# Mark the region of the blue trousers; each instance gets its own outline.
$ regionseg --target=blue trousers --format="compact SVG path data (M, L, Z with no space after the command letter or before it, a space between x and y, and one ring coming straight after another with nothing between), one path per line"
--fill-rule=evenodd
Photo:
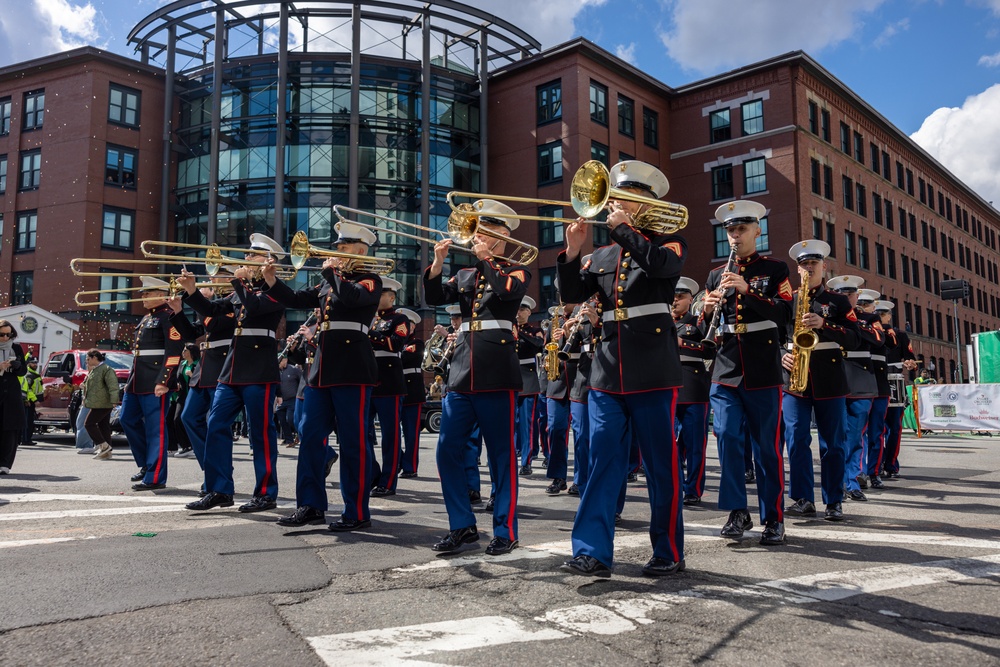
M481 428L495 488L493 523L494 536L517 540L517 465L514 430L515 424L516 393L512 391L498 391L467 393L449 391L442 401L442 425L437 448L437 462L451 531L474 525L476 521L468 499L468 457L470 436L477 423Z
M533 443L537 443L537 406L539 397L536 393L529 395L518 395L516 405L516 451L522 462L526 460L530 461L532 454Z
M571 401L570 407L571 421L574 443L574 477L573 481L577 486L581 494L586 486L589 478L590 463L589 440L589 411L587 402Z
M402 395L395 396L380 396L371 398L369 433L374 432L374 422L377 414L381 432L381 474L377 482L378 486L384 487L390 490L395 490L400 466L401 452L401 423ZM376 448L374 439L369 446L373 452Z
M886 416L888 408L889 397L881 397L873 400L872 408L869 415L865 452L863 461L864 473L870 476L880 476L886 441Z
M904 407L888 407L886 415L885 426L886 430L885 437L885 445L882 462L882 468L885 472L898 473L900 468L898 458L901 446L902 426L902 421L905 409Z
M192 387L189 391L181 415L182 422L187 433L197 460L201 469L205 470L206 441L208 417L215 394L215 388Z
M670 438L664 442L664 424L673 424L676 404L677 389L669 389L630 394L612 394L591 389L588 394L590 426L590 477L582 495L572 531L573 556L588 555L610 567L613 563L614 516L623 481L628 473L630 440L629 426L636 432L646 471L651 512L649 533L654 556L677 562L683 559L683 519L681 509L681 480L675 440L672 429L667 429Z
M127 438L136 465L147 470L142 482L149 484L159 484L166 483L167 475L167 455L168 437L166 424L168 403L168 394L158 397L153 394L139 394L124 392L120 421Z
M234 494L232 424L238 414L245 409L248 422L248 435L252 449L255 474L254 496L276 499L278 492L278 478L276 473L277 453L277 434L273 418L273 409L276 392L281 388L278 383L243 385L232 385L220 383L216 388L208 415L205 456L205 489L210 492L216 492L230 495Z
M811 414L815 412L819 442L819 449L821 465L821 488L823 503L828 504L841 502L844 496L843 487L845 463L845 426L847 419L844 397L818 400L808 397L800 397L786 393L783 398L782 409L785 425L785 438L788 448L789 470L789 496L794 500L804 499L815 502L814 484L815 480L810 434Z
M779 425L781 418L781 387L747 390L742 383L737 387L713 383L710 395L711 406L714 414L714 428L717 436L721 473L718 507L723 510L747 509L745 448L748 434L756 463L757 489L760 521L783 521L784 465Z
M548 457L549 449L549 443L547 427L547 403L543 394L539 394L536 405L536 426L537 440L532 442L532 458L541 452L544 457Z
M422 403L404 404L402 408L402 425L403 443L401 459L401 468L403 473L416 473L418 469L420 434L422 428L421 419Z
M845 448L845 464L844 485L846 491L860 490L860 486L857 480L858 476L864 473L864 466L863 461L867 429L872 402L872 398L847 398L846 403Z
M547 469L547 479L566 479L568 468L568 443L570 427L570 402L568 398L564 399L546 398L548 420L547 424L549 447L549 463Z
M685 495L701 497L704 492L706 474L705 469L708 429L709 403L687 403L677 405L675 426L680 460L684 460L685 466L683 487Z
M481 492L481 477L479 469L479 460L481 456L483 441L481 430L477 423L470 434L465 452L465 465L467 485L469 491Z

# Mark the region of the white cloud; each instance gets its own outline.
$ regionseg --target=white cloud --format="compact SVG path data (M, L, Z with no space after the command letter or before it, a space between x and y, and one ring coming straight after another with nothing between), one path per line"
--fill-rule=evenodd
M615 50L616 55L623 60L631 64L636 64L636 60L635 56L636 46L636 42L630 42L627 46L622 44L616 45Z
M834 2L802 2L798 0L756 0L752 2L732 2L728 0L675 0L672 13L673 30L661 32L660 37L670 56L686 69L704 72L715 72L799 49L815 54L825 48L856 36L863 23L863 18L883 4L886 0L838 0Z
M1000 207L1000 153L989 148L1000 144L1000 117L995 113L1000 103L1000 84L996 84L983 92L966 99L960 108L939 108L926 118L918 131L911 135L912 139L926 150L960 179L988 201L995 201Z
M9 64L43 56L87 45L101 46L97 11L91 2L81 3L68 0L29 0L21 3L17 10L0 12L0 64Z
M881 34L875 39L873 43L876 48L881 48L889 44L893 37L900 33L908 30L910 26L910 22L908 18L903 19L888 25L884 28Z
M978 61L978 65L989 67L995 67L1000 65L1000 52L992 55L987 55L981 56Z

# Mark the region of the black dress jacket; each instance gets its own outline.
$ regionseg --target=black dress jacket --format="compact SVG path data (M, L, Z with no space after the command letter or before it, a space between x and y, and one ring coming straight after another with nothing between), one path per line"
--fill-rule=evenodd
M132 351L134 356L132 368L125 387L126 392L134 394L153 394L157 385L162 384L172 388L176 377L176 371L181 359L181 353L184 343L181 333L171 324L170 314L173 312L166 304L151 311L143 317L136 328Z
M200 343L201 357L189 380L189 388L213 389L216 387L231 345L236 325L236 309L233 308L220 317L206 316L192 324L182 312L171 315L171 322L180 332L184 341L192 341L206 335L206 340ZM232 300L234 295L230 295L216 300Z
M848 353L857 349L859 342L857 318L847 296L832 292L821 285L810 291L810 305L809 312L818 314L825 319L822 329L814 329L818 335L818 343L810 355L808 381L804 392L798 395L821 399L845 397L850 393L845 366ZM787 340L791 341L794 322L787 323ZM796 292L793 302L793 314L796 310L798 297ZM786 370L786 392L791 393L787 387L788 374Z
M391 308L377 313L375 321L369 333L378 368L379 383L373 390L372 395L380 397L405 395L406 391L406 382L400 356L409 334L409 318L405 315Z
M711 374L705 362L713 359L713 351L707 349L703 342L707 325L696 316L689 312L675 320L683 378L683 385L678 394L677 403L682 404L708 403L711 385Z

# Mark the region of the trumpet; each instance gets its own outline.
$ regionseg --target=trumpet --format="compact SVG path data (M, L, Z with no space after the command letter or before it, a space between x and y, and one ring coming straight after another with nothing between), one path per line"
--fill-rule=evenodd
M135 293L149 290L141 286L101 290L86 290L77 292L74 298L76 305L83 307L129 303L136 303L148 300L142 297L93 301L80 300L84 297L109 293ZM232 286L227 283L205 282L195 284L196 289L210 287L215 289L219 294L232 291ZM172 276L168 283L167 291L170 297L180 295L185 291ZM117 274L102 274L112 276Z
M293 237L290 247L290 257L293 267L297 270L302 268L308 259L316 257L323 258L338 258L344 261L342 269L347 272L360 271L374 273L380 275L387 275L394 270L395 261L388 258L354 254L325 249L311 245L307 236L303 231L298 231Z
M214 277L223 266L251 266L254 270L254 278L259 279L260 269L258 264L242 259L227 257L222 253L241 253L269 257L270 253L256 249L232 247L222 247L215 244L197 244L151 240L145 240L140 245L140 249L148 259L175 264L181 264L185 262L185 258L174 255L153 252L150 248L159 247L203 250L205 254L200 260L205 266L207 274ZM300 266L278 264L279 277L286 278L294 277ZM199 261L196 257L186 261Z

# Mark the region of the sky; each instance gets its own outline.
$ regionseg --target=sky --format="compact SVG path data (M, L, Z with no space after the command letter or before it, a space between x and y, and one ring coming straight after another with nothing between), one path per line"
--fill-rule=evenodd
M1000 0L465 0L525 29L547 48L582 35L668 85L676 87L790 51L802 49L987 200L1000 202ZM133 57L125 36L137 22L167 2L163 0L0 0L0 67L88 44Z

